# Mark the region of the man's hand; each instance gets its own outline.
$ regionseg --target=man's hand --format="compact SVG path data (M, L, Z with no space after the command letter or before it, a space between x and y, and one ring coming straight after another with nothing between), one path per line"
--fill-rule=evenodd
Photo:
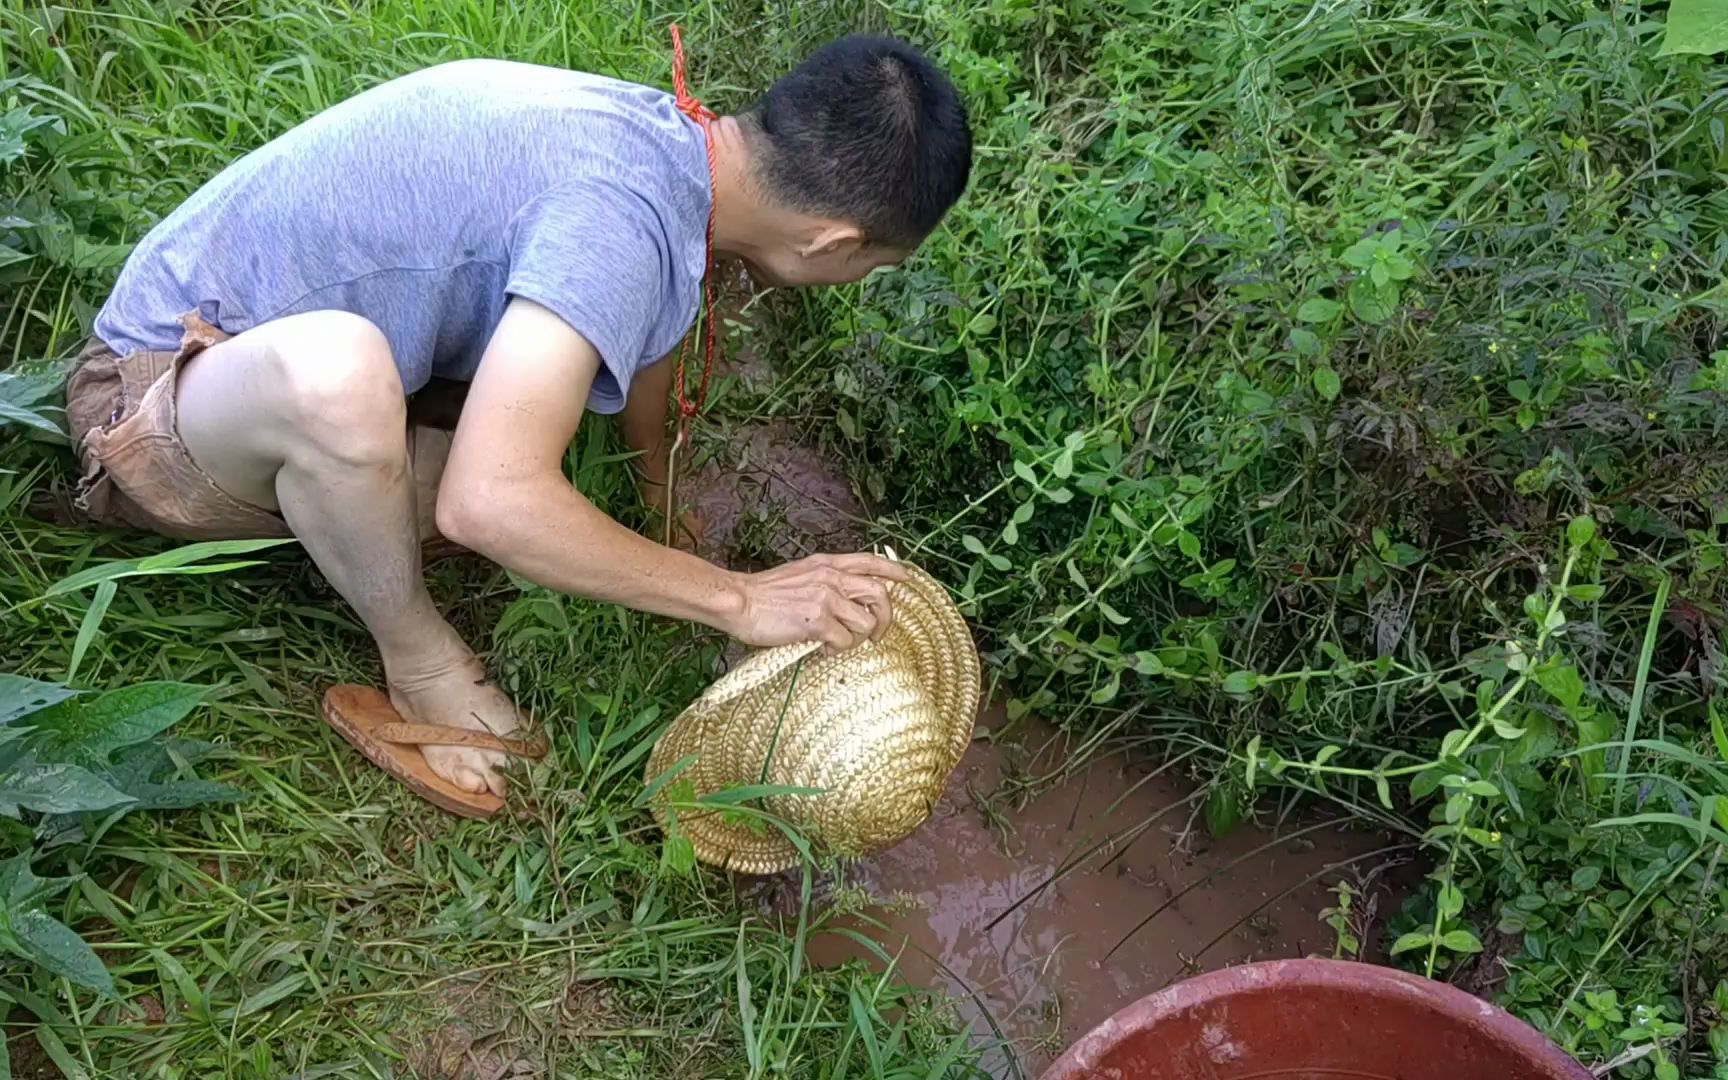
M749 646L770 646L821 640L831 652L843 652L867 640L879 640L889 627L892 617L887 588L890 582L907 580L906 570L895 562L869 554L811 556L773 569L741 577L744 603L733 624L723 629Z

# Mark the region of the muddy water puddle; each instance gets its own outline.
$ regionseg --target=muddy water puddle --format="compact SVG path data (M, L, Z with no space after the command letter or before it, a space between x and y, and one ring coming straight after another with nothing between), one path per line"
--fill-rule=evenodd
M947 994L985 1052L985 1066L994 1076L1036 1076L1062 1049L1123 1006L1188 975L1244 962L1332 953L1336 938L1321 914L1337 901L1330 888L1342 879L1365 895L1355 900L1354 933L1367 942L1390 907L1381 879L1388 839L1309 817L1272 829L1243 824L1216 842L1209 840L1192 790L1176 777L1118 755L1097 757L1018 809L1008 804L1029 757L1022 749L978 740L963 759L930 821L899 847L848 868L847 879L882 903L865 914L829 923L865 934L894 956L903 979ZM869 949L839 933L817 932L809 941L809 956L819 966L861 959L879 971L885 966ZM1062 762L1050 729L1022 721L1014 727L1010 742L1047 749L1030 760L1030 773L1041 776ZM979 732L1002 725L1001 715L987 714Z

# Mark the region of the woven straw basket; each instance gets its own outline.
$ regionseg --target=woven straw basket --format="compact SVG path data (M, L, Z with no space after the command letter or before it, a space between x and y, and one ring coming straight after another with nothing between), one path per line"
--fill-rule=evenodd
M899 842L926 820L971 738L980 692L980 662L967 625L942 586L918 568L904 564L911 580L891 585L892 624L880 642L867 642L839 655L823 655L819 643L758 650L713 684L670 725L653 750L646 771L650 781L689 758L691 764L656 792L653 809L664 828L674 791L682 802L746 784L822 789L820 794L772 796L758 805L831 853L852 857L874 853ZM769 823L687 806L677 811L676 824L702 862L747 874L771 874L797 864L800 854L780 829Z

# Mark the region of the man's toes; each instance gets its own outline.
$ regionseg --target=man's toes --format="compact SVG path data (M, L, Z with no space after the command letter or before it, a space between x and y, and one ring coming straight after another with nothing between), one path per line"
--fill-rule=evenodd
M471 793L483 793L489 790L489 786L485 773L472 767L458 766L452 770L450 778L451 783L462 790Z

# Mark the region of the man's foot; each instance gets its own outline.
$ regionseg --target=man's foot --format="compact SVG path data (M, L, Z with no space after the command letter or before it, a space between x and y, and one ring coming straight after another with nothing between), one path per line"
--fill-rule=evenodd
M471 652L458 642L456 651L447 649L445 660L411 664L386 660L389 700L406 721L485 731L508 738L522 726L521 716L507 695L487 679L483 667ZM428 766L441 777L466 792L488 792L503 797L507 784L498 769L506 763L508 756L497 751L462 747L426 745L421 749Z

